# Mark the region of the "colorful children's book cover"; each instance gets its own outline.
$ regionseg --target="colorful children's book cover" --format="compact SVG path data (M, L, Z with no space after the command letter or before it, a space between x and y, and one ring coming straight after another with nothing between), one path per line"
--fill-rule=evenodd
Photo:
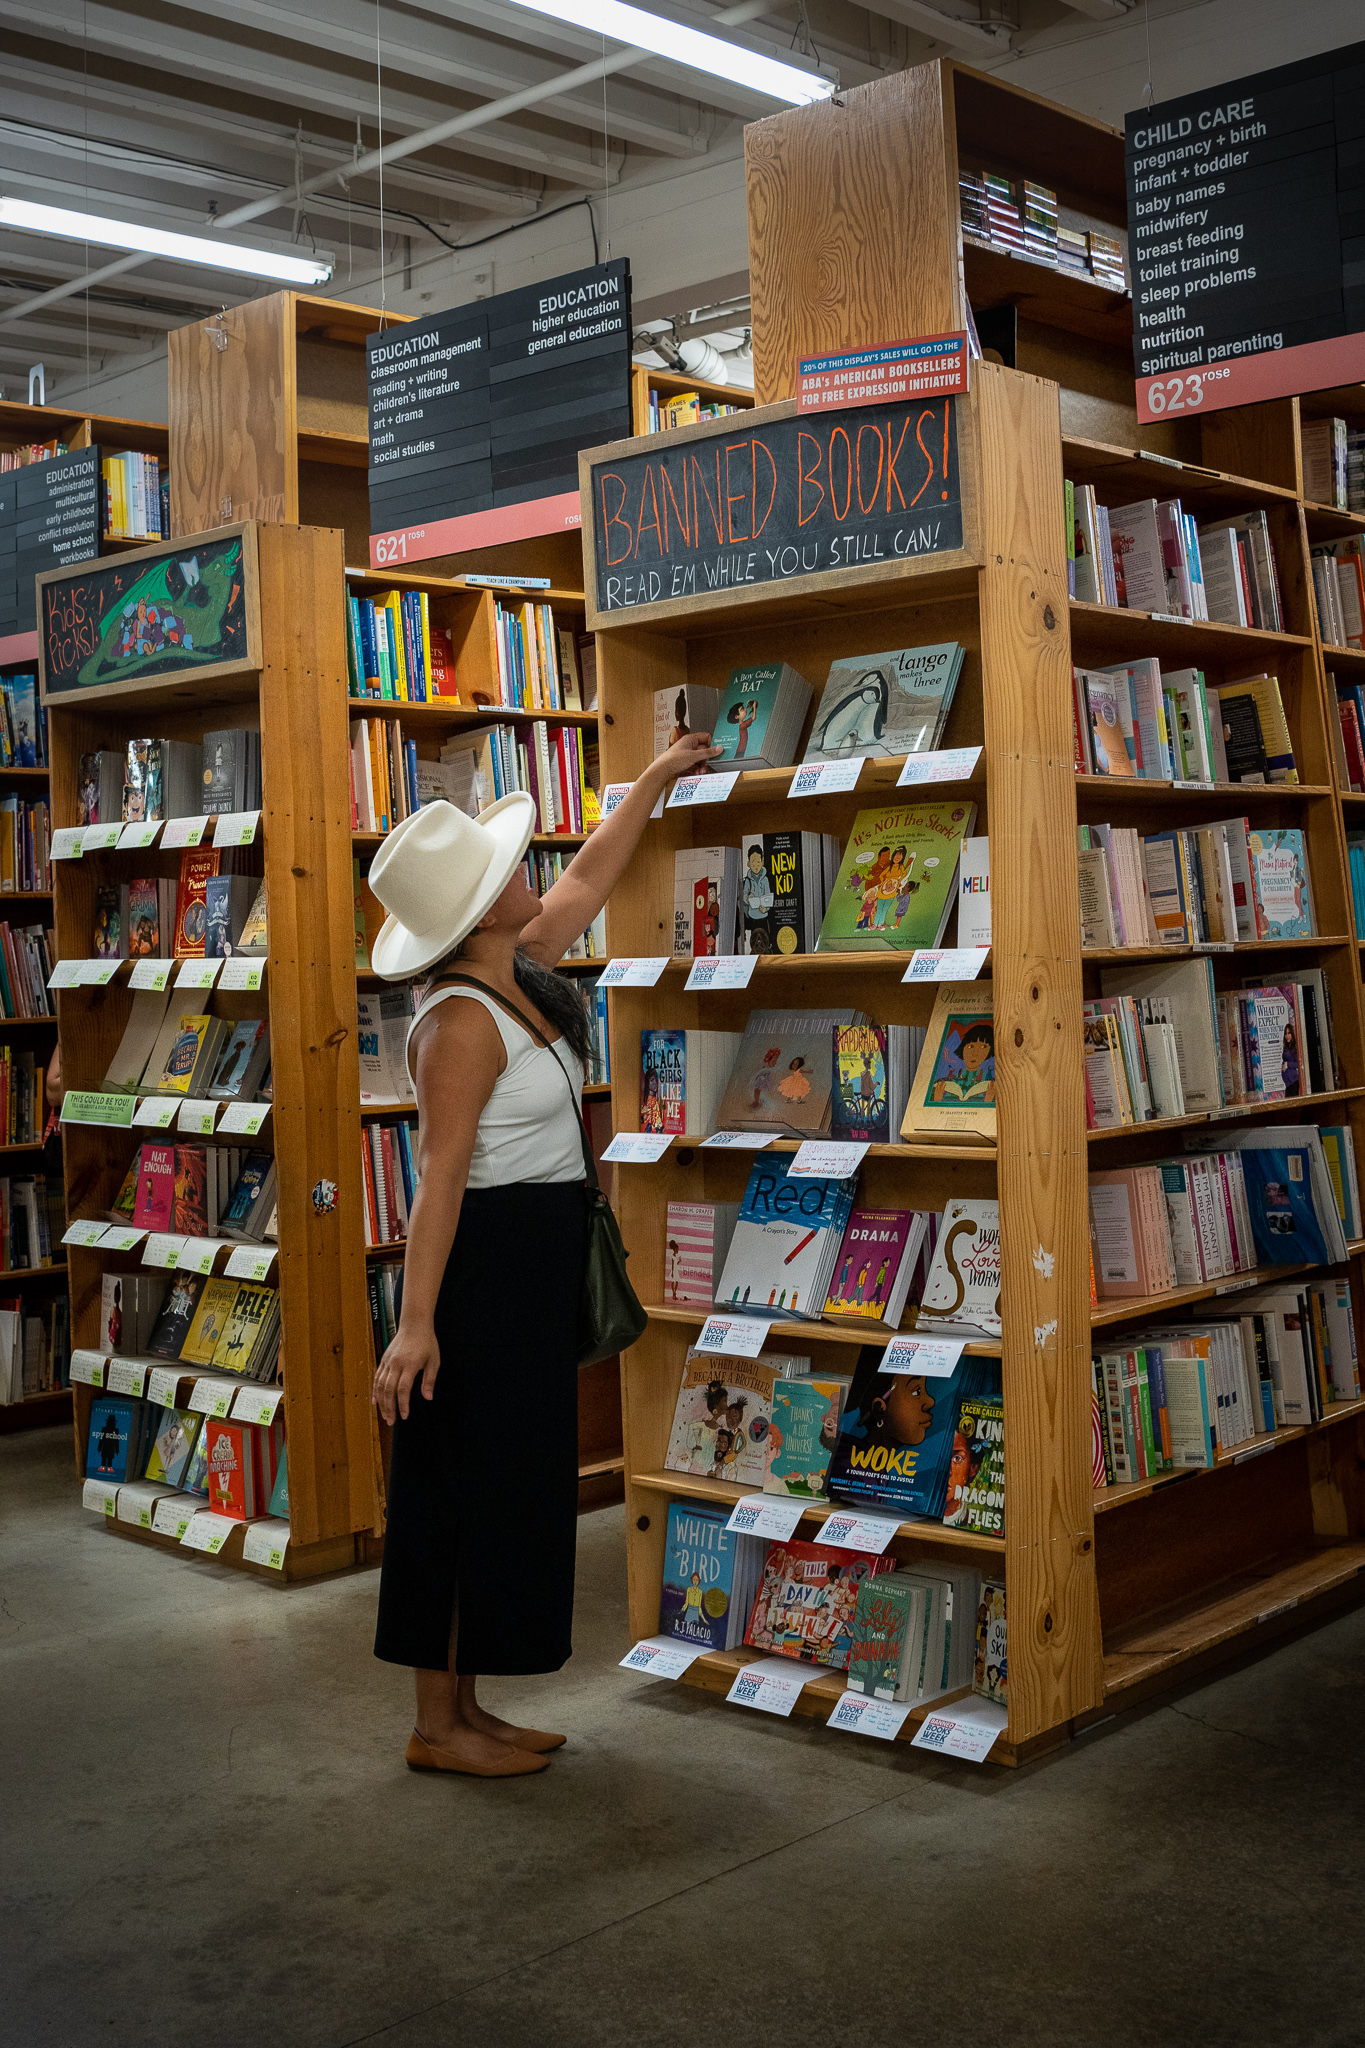
M957 867L963 838L971 834L976 820L976 805L950 802L894 805L857 814L820 930L819 950L907 950L938 945L955 899Z
M239 935L235 950L238 954L262 955L267 951L268 930L266 883L263 877ZM369 958L365 936L364 915L360 902L359 863L357 859L353 863L356 929L356 971L368 970Z
M917 1328L926 1335L943 1329L1001 1337L999 1203L993 1200L969 1200L958 1198L947 1203L921 1300Z
M134 1447L138 1404L124 1396L96 1393L91 1406L86 1471L86 1477L108 1479L120 1483L135 1476L129 1469L129 1460Z
M871 1555L798 1540L771 1544L744 1638L746 1645L843 1670L848 1667L859 1588L866 1578L896 1570L895 1558Z
M206 1498L208 1494L208 1465L210 1430L206 1423L197 1433L181 1482L181 1491Z
M159 904L156 880L143 878L131 881L128 886L128 956L134 958L158 956L160 948Z
M752 763L755 756L763 757L768 730L778 698L785 666L781 662L733 671L721 701L712 741L721 751L712 764L717 771Z
M177 1094L187 1098L201 1048L213 1022L209 1016L184 1014L178 1020L176 1031L162 1074L156 1078L158 1092Z
M700 1354L690 1348L684 1364L664 1466L669 1470L720 1479L761 1491L767 1474L775 1367L737 1357Z
M824 1311L824 1315L884 1321L896 1285L897 1275L914 1233L915 1213L911 1211L857 1208L853 1212L845 1231ZM922 1229L913 1239L916 1252L923 1235Z
M169 1289L146 1348L151 1355L168 1360L179 1359L205 1285L203 1277L177 1271L172 1275Z
M255 1058L264 1058L269 1026L265 1019L245 1019L235 1025L218 1058L207 1093L211 1100L235 1100L242 1098L243 1084Z
M290 1513L288 1472L287 1445L282 1445L273 1489L270 1498L268 1511L271 1516L288 1519Z
M790 1155L763 1155L751 1172L722 1276L717 1306L775 1317L818 1318L827 1292L831 1233L837 1246L851 1211L854 1182L820 1177L788 1178Z
M175 1146L172 1230L177 1234L185 1236L205 1236L208 1230L207 1185L207 1154L204 1147L192 1145Z
M116 885L106 885L96 889L93 941L95 958L117 959L125 955L120 893Z
M189 848L182 852L177 890L176 923L173 952L176 958L204 957L207 922L206 898L208 879L218 873L219 855L213 848Z
M960 1400L951 1458L943 1518L945 1526L961 1528L977 1533L1000 1536L1004 1529L1004 1414L1002 1401L971 1395Z
M1248 834L1248 846L1257 901L1259 938L1272 941L1313 935L1313 924L1304 839L1301 829L1257 829Z
M650 1029L641 1033L641 1094L639 1127L642 1132L680 1134L686 1130L686 1032L681 1030Z
M180 1354L185 1362L207 1367L213 1362L214 1355L234 1306L241 1283L235 1280L210 1278L206 1283Z
M842 1141L881 1143L891 1141L885 1028L871 1025L834 1026L834 1087L831 1105L831 1138Z
M239 1288L212 1357L212 1369L239 1375L246 1375L251 1367L252 1354L263 1328L274 1309L277 1298L276 1290L266 1285L245 1282Z
M730 1509L671 1501L668 1511L660 1611L660 1632L709 1650L726 1648L728 1619L739 1539L725 1528Z
M212 1511L236 1520L245 1520L254 1510L254 1496L250 1426L207 1418L204 1432L208 1442L208 1470L209 1500Z
M145 1475L149 1480L179 1486L187 1469L203 1419L200 1415L187 1409L163 1407L160 1412Z
M808 1016L800 1012L752 1012L716 1112L716 1129L754 1129L795 1136L819 1136L828 1128L833 1087L832 1027L828 1023L813 1027Z
M996 1081L992 983L943 983L938 989L901 1128L903 1137L994 1140L996 1135Z
M135 1227L160 1233L172 1231L175 1203L175 1148L169 1145L145 1144L141 1149L138 1168L137 1189L132 1220Z
M805 761L837 760L848 755L896 756L934 749L942 733L962 665L963 651L958 643L943 643L838 659L831 666L805 756Z
M845 1401L829 1475L830 1492L855 1504L880 1504L894 1509L904 1517L942 1518L960 1399L999 1392L1000 1367L995 1361L964 1357L949 1377L881 1372L882 1348L867 1345L862 1351Z
M989 1699L1005 1705L1008 1701L1007 1637L1005 1590L1003 1583L984 1581L982 1587L976 1622L976 1643L973 1690Z
M849 1690L868 1696L893 1701L899 1688L901 1661L908 1632L918 1604L923 1602L923 1591L891 1574L865 1580L859 1591L848 1675Z
M792 1380L779 1379L774 1381L768 1469L762 1490L773 1494L824 1499L828 1493L828 1467L837 1440L840 1409L845 1389L841 1381L803 1377Z

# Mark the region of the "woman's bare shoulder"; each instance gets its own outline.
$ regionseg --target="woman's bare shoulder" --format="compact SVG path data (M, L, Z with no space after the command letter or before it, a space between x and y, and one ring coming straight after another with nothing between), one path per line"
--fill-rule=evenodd
M475 996L446 1000L432 1006L427 1014L419 1016L412 1030L413 1065L419 1069L430 1062L427 1056L438 1053L442 1072L448 1071L454 1080L459 1070L448 1065L456 1057L477 1067L491 1066L495 1078L506 1066L506 1054L499 1026L485 1004Z

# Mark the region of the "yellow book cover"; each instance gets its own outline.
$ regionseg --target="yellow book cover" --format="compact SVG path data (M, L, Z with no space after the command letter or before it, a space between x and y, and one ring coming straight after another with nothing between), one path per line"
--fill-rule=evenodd
M946 983L939 986L901 1130L904 1138L978 1139L996 1141L996 1095L992 983Z
M665 402L663 410L663 422L665 429L669 430L697 422L700 418L700 397L698 393L692 392L677 395Z
M1270 783L1299 783L1299 777L1277 677L1263 673L1209 685L1209 692L1219 706L1223 716L1225 745L1234 737L1229 725L1236 725L1238 700L1250 699L1258 722L1265 759L1264 780Z
M530 707L537 709L547 708L542 682L534 606L528 602L522 605L519 622L521 631L526 678Z
M422 646L422 666L426 684L426 695L429 700L434 695L432 672L432 650L429 603L428 593L424 590L419 593L419 606Z
M212 1363L243 1284L235 1280L210 1278L206 1284L180 1353L181 1361L207 1367Z
M208 1015L181 1014L163 1070L156 1083L156 1092L187 1097L201 1048L213 1021Z
M274 1289L254 1283L242 1283L238 1289L235 1302L227 1318L212 1358L213 1368L240 1375L247 1371L252 1351L273 1302Z

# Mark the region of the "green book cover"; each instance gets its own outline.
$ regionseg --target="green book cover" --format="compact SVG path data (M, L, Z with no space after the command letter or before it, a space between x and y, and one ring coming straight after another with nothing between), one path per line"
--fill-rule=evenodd
M742 766L765 754L765 740L777 701L784 666L781 662L735 670L722 698L713 734L713 741L722 751L712 764L716 771Z
M804 1378L774 1383L769 1443L771 1450L764 1492L801 1497L826 1497L828 1492L827 1475L829 1460L837 1438L839 1413L843 1390L840 1381Z
M1154 1476L1164 1470L1164 1461L1158 1448L1153 1422L1146 1350L1138 1349L1135 1355L1139 1413L1142 1431L1144 1455L1148 1474Z
M857 813L821 926L819 950L908 950L938 946L955 898L955 881L963 838L973 833L976 804L948 800L935 803L896 804Z
M913 1619L917 1588L893 1574L866 1577L859 1588L847 1679L848 1689L868 1696L889 1700L895 1699L906 1636Z
M267 1512L273 1517L288 1519L290 1514L287 1451L287 1446L281 1445L278 1469Z

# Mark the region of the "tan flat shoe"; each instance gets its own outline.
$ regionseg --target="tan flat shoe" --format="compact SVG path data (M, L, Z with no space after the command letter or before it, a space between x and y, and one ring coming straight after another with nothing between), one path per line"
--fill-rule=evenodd
M567 1739L565 1735L524 1728L514 1728L506 1735L500 1735L497 1739L520 1751L542 1754L552 1751L564 1745Z
M544 1755L508 1746L505 1753L493 1764L474 1763L431 1745L414 1729L407 1746L406 1761L410 1770L448 1772L486 1778L495 1778L534 1773L546 1768L548 1760Z

